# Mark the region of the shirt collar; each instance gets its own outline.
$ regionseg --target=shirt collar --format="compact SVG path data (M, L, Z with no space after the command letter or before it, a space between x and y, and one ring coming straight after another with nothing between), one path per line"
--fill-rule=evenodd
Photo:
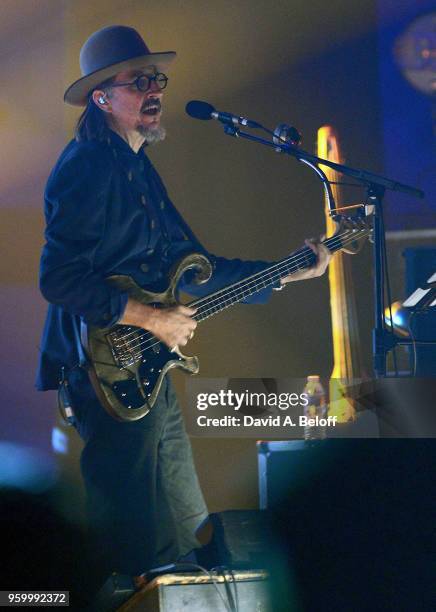
M136 159L142 159L144 155L143 147L142 146L136 154L128 143L120 136L115 132L109 128L107 141L109 145L119 153L125 154L130 156Z

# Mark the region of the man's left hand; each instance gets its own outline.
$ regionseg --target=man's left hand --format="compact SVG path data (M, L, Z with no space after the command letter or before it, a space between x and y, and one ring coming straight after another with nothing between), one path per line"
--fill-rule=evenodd
M285 277L281 279L281 284L283 285L289 282L303 280L318 277L324 274L330 261L332 254L326 246L318 239L306 239L305 243L314 253L317 259L315 265L305 270L300 270L291 275Z

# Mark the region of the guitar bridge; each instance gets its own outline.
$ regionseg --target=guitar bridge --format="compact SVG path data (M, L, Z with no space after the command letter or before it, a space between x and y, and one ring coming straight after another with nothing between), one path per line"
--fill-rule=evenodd
M135 327L125 326L119 327L107 334L107 339L110 346L113 357L116 364L119 368L125 368L131 366L141 360L142 355L141 346L141 341L138 334L141 330Z

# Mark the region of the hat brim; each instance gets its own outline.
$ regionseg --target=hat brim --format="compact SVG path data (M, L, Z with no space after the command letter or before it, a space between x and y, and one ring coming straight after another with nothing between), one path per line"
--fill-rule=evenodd
M72 84L66 91L64 95L64 101L70 105L79 106L85 106L88 101L88 95L91 90L101 83L117 74L126 70L132 70L154 66L158 72L164 72L176 57L176 53L172 51L167 52L152 53L125 60L94 72L79 79Z

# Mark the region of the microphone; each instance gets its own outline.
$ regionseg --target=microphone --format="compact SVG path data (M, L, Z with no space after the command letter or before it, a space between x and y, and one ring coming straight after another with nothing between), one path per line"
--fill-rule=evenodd
M192 100L187 103L185 110L188 115L196 119L205 120L209 120L214 119L226 124L231 124L240 125L252 128L261 128L262 126L256 122L241 116L237 116L230 113L217 111L212 105L206 102L197 100Z

